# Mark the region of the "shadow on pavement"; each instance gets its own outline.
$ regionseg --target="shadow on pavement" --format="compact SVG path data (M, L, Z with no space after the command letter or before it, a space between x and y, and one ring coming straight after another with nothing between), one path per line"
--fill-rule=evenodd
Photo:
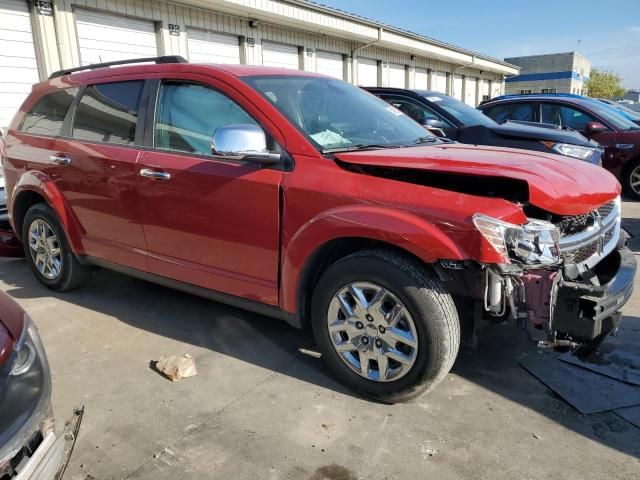
M308 383L349 395L354 394L334 381L319 359L300 353L300 349L315 349L310 333L294 329L283 322L240 310L112 272L98 270L88 284L77 291L61 294L50 291L38 283L23 260L0 261L0 275L7 284L13 286L7 292L15 298L26 299L48 296L114 317L127 324L152 333L204 348L289 376ZM527 356L539 354L536 347L523 332L510 323L486 327L481 333L478 347L472 350L462 348L453 370L454 373L519 405L545 416L551 420L594 441L633 456L640 457L640 430L612 412L584 416L563 401L518 365L519 361ZM640 317L627 317L627 321L636 322L640 329ZM630 435L637 440L629 442Z

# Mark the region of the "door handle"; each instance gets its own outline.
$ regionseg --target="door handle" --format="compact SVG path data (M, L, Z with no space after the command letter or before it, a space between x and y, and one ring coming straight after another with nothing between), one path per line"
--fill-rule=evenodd
M139 173L140 175L141 176L151 178L158 180L168 180L171 178L171 174L166 172L161 171L157 171L150 169L141 169Z
M68 165L71 163L71 159L67 156L63 154L53 154L49 156L49 160L60 165Z

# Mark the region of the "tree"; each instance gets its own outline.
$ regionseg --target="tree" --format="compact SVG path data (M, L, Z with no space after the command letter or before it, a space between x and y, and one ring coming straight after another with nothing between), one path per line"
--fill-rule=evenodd
M590 78L585 85L588 96L596 98L603 98L607 99L615 97L622 97L625 92L625 88L621 85L622 79L618 74L608 71L601 71L596 69L592 69Z

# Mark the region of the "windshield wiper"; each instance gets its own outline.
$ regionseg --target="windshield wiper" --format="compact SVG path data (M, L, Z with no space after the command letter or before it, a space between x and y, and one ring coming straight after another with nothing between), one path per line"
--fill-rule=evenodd
M404 147L404 145L378 144L357 144L353 145L323 149L321 153L332 153L350 151L356 151L374 149L388 149L399 148Z
M439 138L433 135L428 135L426 136L420 137L416 139L414 143L416 144L435 143L439 141Z

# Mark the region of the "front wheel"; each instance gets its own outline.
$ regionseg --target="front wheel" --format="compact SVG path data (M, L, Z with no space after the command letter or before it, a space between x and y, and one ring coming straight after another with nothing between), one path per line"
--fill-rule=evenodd
M452 298L436 278L417 262L400 254L381 250L374 250L357 253L341 259L326 270L317 285L312 304L312 324L315 338L325 362L341 382L368 397L387 403L393 403L412 399L435 387L449 371L455 361L460 341L460 330L457 312Z
M627 196L634 200L640 200L640 159L636 159L624 170L621 181L624 192Z

